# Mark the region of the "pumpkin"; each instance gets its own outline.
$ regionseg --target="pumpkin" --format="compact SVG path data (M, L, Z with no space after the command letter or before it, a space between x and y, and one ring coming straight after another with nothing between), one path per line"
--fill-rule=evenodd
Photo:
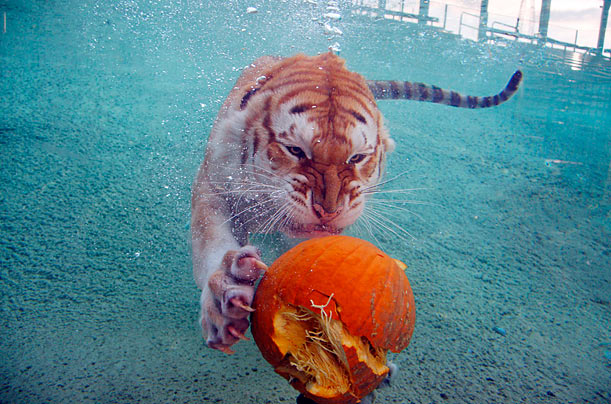
M407 347L414 329L415 319L415 302L409 282L404 272L405 264L393 259L369 242L348 236L329 236L302 242L281 256L269 267L258 286L253 303L254 311L251 316L251 329L253 337L263 356L274 368L276 372L287 379L292 386L309 398L320 404L357 403L381 383L389 371L386 362L387 351L398 352Z

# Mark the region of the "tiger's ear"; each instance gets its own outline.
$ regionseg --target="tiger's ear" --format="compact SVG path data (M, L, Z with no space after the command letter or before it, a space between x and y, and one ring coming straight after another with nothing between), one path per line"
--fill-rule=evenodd
M383 140L384 148L385 152L388 153L394 151L395 147L395 141L392 139L388 137Z
M378 117L377 121L378 125L378 138L381 142L383 147L383 153L389 153L395 150L395 144L394 140L390 138L389 131L384 123L384 119L382 115L378 111Z

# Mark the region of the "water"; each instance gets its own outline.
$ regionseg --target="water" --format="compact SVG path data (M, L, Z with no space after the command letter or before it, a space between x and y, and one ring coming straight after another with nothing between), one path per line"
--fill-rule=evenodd
M480 45L403 24L351 16L349 4L342 4L341 36L328 40L320 23L325 6L302 2L172 2L121 1L114 5L103 2L2 2L0 12L7 15L7 31L0 36L0 173L3 190L0 194L0 402L144 402L293 403L296 394L261 358L253 342L239 344L231 357L206 349L197 327L198 292L191 278L188 241L189 193L216 112L242 68L263 54L320 53L337 41L349 67L371 78L422 81L477 94L497 92L517 67L525 71L524 89L505 106L485 111L469 111L409 102L379 102L397 146L388 163L389 176L408 171L393 188L424 188L412 198L425 203L405 206L414 213L394 212L397 223L416 238L401 242L391 233L379 231L373 235L383 249L404 261L417 301L417 323L411 345L394 359L403 370L394 386L381 394L381 402L611 403L611 275L610 244L611 76L608 61L583 61L523 45ZM264 243L268 256L279 253ZM245 13L248 6L257 7L258 13Z

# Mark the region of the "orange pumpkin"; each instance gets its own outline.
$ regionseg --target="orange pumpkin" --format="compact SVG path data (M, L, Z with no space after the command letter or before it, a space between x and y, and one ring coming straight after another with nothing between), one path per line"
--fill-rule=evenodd
M390 370L386 364L386 351L400 352L409 344L415 322L415 302L409 282L404 272L405 265L391 258L369 242L346 236L330 236L302 242L275 261L266 272L258 287L254 298L251 330L255 341L266 360L300 392L320 404L355 403L375 389Z

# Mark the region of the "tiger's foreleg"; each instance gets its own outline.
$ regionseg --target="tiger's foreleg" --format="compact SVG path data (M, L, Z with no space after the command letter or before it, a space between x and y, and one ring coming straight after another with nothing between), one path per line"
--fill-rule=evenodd
M200 176L195 185L192 201L192 217L191 221L193 265L194 276L197 286L202 290L200 301L201 306L200 319L201 328L207 339L208 346L226 353L233 353L230 347L241 339L245 339L244 335L249 325L248 316L252 310L251 306L254 295L255 282L266 267L262 261L258 249L250 245L241 246L232 233L232 223L225 211L225 202L222 197L213 195Z

